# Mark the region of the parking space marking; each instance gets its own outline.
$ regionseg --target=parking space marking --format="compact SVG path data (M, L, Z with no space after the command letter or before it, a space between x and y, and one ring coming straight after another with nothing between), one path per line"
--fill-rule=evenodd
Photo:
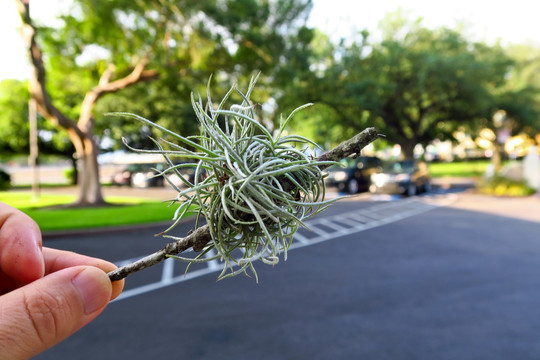
M457 198L457 194L430 194L424 196L409 198L398 201L383 202L379 204L355 211L323 218L315 218L306 222L307 226L314 231L303 229L295 234L289 250L296 249L360 232L397 221L426 212L435 208L447 206L454 202ZM188 271L188 272L174 277L174 266L180 262L174 259L168 259L164 262L160 281L126 290L114 301L118 301L149 292L168 286L222 270L222 267L216 259L207 262L205 267ZM132 262L134 258L116 262L118 266ZM334 231L330 233L317 227L318 224ZM215 252L209 252L206 257L215 256Z
M296 232L294 236L294 240L295 240L301 243L308 243L309 241L309 239L297 232Z
M221 269L217 260L215 259L211 259L213 260L209 260L207 263L208 268L214 271ZM205 257L208 259L213 257L217 254L215 250L216 249L213 249L211 250L205 254Z
M332 221L329 220L325 218L323 218L319 220L319 223L327 227L339 232L344 231L343 227L342 225L341 227L337 221L340 218L337 218Z
M163 265L161 281L162 283L167 284L173 279L174 275L174 259L170 258L169 258L164 261Z

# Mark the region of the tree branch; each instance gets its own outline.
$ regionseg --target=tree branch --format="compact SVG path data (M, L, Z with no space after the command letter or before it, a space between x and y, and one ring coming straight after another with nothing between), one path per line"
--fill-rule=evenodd
M49 94L46 88L46 73L42 58L42 53L40 48L36 41L36 30L32 22L29 11L29 2L22 0L16 0L18 12L22 21L22 36L25 43L32 67L32 74L30 78L30 89L31 95L36 101L39 112L55 124L67 130L75 132L82 139L84 135L73 120L64 115L60 110L53 105Z
M98 83L98 87L103 87L107 85L112 77L116 68L114 64L110 63L107 67L107 68L103 73L100 78Z
M120 79L116 80L112 82L107 81L103 83L101 81L98 85L93 91L97 92L100 96L105 94L110 93L116 92L136 83L141 81L152 80L158 76L158 70L149 70L145 69L148 62L148 58L149 57L145 56L136 64L131 73L124 77Z
M205 225L195 230L182 239L175 242L169 243L162 249L135 262L109 272L108 275L111 281L115 281L120 280L138 271L154 265L164 260L171 255L176 255L190 248L197 252L202 250L212 239L208 225ZM338 161L346 157L360 154L360 150L380 136L377 132L375 128L368 128L363 131L352 138L342 143L333 149L314 160L317 161ZM319 166L322 171L326 166Z
M148 62L148 58L146 55L137 63L131 73L124 77L111 82L111 79L115 69L114 65L110 64L101 76L97 86L86 94L82 104L80 117L78 124L81 128L85 128L89 126L92 118L92 109L99 98L106 94L117 92L129 86L142 81L152 80L158 76L158 70L144 70Z

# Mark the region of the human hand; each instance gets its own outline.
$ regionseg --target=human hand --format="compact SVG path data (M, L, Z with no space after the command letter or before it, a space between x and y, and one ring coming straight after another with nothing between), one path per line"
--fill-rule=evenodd
M37 224L25 214L0 202L0 359L27 359L62 341L98 316L110 301L119 295L124 285L123 281L111 282L106 273L116 268L113 264L103 260L69 252L42 247L41 234Z

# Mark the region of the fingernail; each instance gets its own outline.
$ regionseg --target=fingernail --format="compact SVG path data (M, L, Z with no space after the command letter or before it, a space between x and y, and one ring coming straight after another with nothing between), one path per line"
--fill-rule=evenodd
M105 273L97 268L88 267L75 276L71 281L77 289L80 295L84 305L85 314L89 315L105 306L110 300L112 290L112 286Z

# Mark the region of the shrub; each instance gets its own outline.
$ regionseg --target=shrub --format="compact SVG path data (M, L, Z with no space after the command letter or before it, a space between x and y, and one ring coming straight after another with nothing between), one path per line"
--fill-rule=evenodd
M10 175L6 172L0 169L0 190L8 190L11 186L11 179Z
M65 169L64 172L64 176L67 181L72 185L76 185L77 183L77 172L71 167L72 168Z
M535 190L531 188L523 181L519 181L511 180L505 177L497 175L492 178L486 179L481 180L477 185L478 190L482 193L485 194L497 196L502 196L517 197L528 196L534 194Z

